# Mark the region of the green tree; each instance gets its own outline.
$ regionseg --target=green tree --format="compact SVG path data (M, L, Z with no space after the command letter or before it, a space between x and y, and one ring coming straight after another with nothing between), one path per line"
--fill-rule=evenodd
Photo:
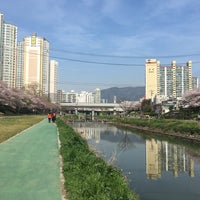
M153 106L152 105L151 99L144 99L141 104L141 111L146 114L150 114L153 110Z

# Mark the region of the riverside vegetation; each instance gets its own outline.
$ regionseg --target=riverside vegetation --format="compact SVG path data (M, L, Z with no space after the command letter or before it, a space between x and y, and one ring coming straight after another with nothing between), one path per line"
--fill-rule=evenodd
M96 199L101 200L136 200L140 198L129 189L126 180L122 175L117 169L106 164L104 160L96 155L93 151L89 149L87 142L79 135L69 126L65 122L60 119L56 121L59 131L59 135L61 143L61 147L60 151L63 159L63 173L66 181L65 184L65 188L67 192L68 198L71 200L92 200Z
M128 117L108 116L102 116L101 119L111 122L118 125L128 126L137 129L144 131L146 131L156 133L163 135L168 135L181 138L189 139L198 142L200 142L200 122L193 120L187 120L167 119L152 119L134 118Z

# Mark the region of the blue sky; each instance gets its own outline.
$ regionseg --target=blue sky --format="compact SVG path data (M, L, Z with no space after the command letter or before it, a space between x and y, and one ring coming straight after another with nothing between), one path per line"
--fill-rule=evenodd
M19 0L15 1L11 0L0 0L0 10L4 15L4 21L18 26L18 40L20 41L26 36L30 35L35 32L40 36L45 37L50 43L50 53L51 59L56 59L59 63L59 73L58 77L59 89L80 91L83 90L93 90L97 87L101 89L112 87L141 86L145 86L145 60L148 58L155 58L161 62L161 65L169 65L173 59L180 63L184 64L189 60L193 60L193 76L200 77L200 0L55 0ZM84 61L93 62L88 63Z

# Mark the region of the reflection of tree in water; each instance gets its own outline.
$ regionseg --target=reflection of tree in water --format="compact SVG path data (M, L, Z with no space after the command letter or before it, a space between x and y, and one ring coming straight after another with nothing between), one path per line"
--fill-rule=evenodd
M111 157L108 159L107 164L110 165L114 165L115 161L116 161L118 156L117 155L117 150L115 149L112 153Z
M134 142L129 138L129 135L127 131L124 131L124 136L120 142L118 143L119 151L120 152L126 151L126 150L130 148L134 148L135 146Z
M129 137L129 135L127 131L124 131L123 137L122 140L120 140L118 144L116 149L112 152L112 154L110 158L107 162L109 163L107 164L113 165L118 158L118 157L120 153L125 151L130 148L135 148L135 144L134 143Z
M200 148L193 149L191 148L186 148L186 151L192 158L193 159L198 163L200 163Z

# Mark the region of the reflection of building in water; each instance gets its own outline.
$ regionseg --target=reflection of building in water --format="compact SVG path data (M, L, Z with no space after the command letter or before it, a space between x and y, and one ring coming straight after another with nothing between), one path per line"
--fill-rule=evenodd
M99 143L101 138L100 137L101 133L103 132L107 132L109 129L115 135L117 133L118 129L115 127L110 127L105 125L107 124L97 123L85 122L83 123L74 123L73 126L74 128L77 132L82 134L87 140L92 139L94 139L96 143Z
M148 178L152 179L156 179L160 177L161 177L161 167L160 165L161 163L159 159L161 157L157 156L160 154L161 147L159 142L158 144L155 140L146 140L146 173Z
M162 170L163 171L169 171L173 172L174 177L177 177L179 172L188 172L191 177L194 177L194 162L190 155L186 153L186 149L182 146L173 144L169 144L168 142L158 141L154 139L150 139L152 140L146 140L146 173L148 178L152 179L156 179L160 177L161 177Z
M77 132L81 133L83 136L84 137L88 140L89 139L94 139L96 143L99 143L100 141L100 133L102 132L102 128L101 124L84 123L82 123L84 124L80 123L75 123L77 124L73 124L73 126Z
M82 133L85 138L88 139L94 139L96 143L99 143L100 141L100 133L101 133L99 128L99 130L95 128L84 128L83 133Z

